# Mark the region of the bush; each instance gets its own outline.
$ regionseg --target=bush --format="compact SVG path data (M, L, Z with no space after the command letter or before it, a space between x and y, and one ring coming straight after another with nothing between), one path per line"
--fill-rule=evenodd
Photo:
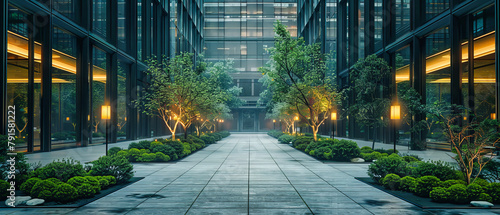
M400 189L407 192L412 192L412 191L416 185L416 179L414 177L408 176L404 176L406 177L401 178Z
M500 161L490 160L484 167L482 173L481 171L481 176L488 180L488 181L492 182L496 181L500 181Z
M486 186L485 187L485 193L489 195L492 199L492 202L496 204L499 204L500 202L500 183L491 183Z
M138 143L134 142L129 144L128 149L136 148L137 149L149 149L151 142L152 141L144 140Z
M445 180L447 181L442 181L440 185L440 187L448 188L453 185L457 184L461 184L465 185L468 184L464 181L460 180Z
M156 152L155 155L155 161L163 162L167 162L171 159L170 158L169 156L164 154L161 152Z
M146 154L142 154L141 157L139 157L138 161L143 162L151 162L155 160L156 158L156 154L154 153L144 153ZM159 153L161 153L160 151Z
M116 178L117 183L124 183L134 176L133 167L128 160L122 157L118 156L103 156L98 159L92 162L93 165L91 170L91 174L95 176L106 176L110 175Z
M481 193L478 198L477 200L480 201L486 201L492 203L493 201L491 196L485 193Z
M414 192L417 196L425 197L429 197L429 194L431 190L433 190L434 187L438 187L440 183L440 179L434 176L424 176L417 179L416 178L416 183L415 187Z
M104 178L99 178L98 181L99 181L100 189L102 190L106 189L110 186L109 181Z
M30 195L31 190L36 183L40 181L41 181L41 179L34 177L29 179L21 185L20 190L27 194L25 195ZM5 196L4 194L2 197Z
M92 185L88 184L89 183L85 183L80 186L76 188L78 196L81 198L89 198L94 196L95 194L95 190Z
M214 144L216 141L214 137L210 136L211 135L203 134L205 135L201 135L200 138L203 142L204 141L205 144Z
M46 200L49 201L52 199L52 191L55 190L56 186L57 185L52 182L47 180L40 180L33 186L31 191L30 192L31 197L36 198L41 198ZM44 191L49 191L42 194L42 195L40 194ZM42 198L42 196L44 197L46 198ZM45 199L48 198L50 199Z
M169 156L171 158L175 157L176 158L172 160L176 160L177 158L176 152L175 150L172 146L168 145L158 145L151 149L152 154L153 153L156 153L160 152L164 154Z
M332 151L333 159L339 161L349 161L353 158L360 157L360 150L356 142L348 140L341 140L339 141L334 143L332 147Z
M171 146L175 150L175 154L179 157L181 157L183 155L184 147L180 141L176 141L169 140L165 141L165 145ZM166 154L165 152L164 154Z
M486 187L489 183L487 180L479 178L477 178L471 183L476 184L477 184L483 187Z
M307 148L308 144L299 144L301 145L297 145L295 148L299 150L303 151Z
M413 170L413 172L412 176L417 177L427 176L432 175L430 176L435 176L441 180L446 181L446 180L457 179L456 177L454 168L449 164L441 161L431 161L429 162L418 162L416 167Z
M48 202L51 201L53 201L55 198L53 194L50 190L43 190L35 197L38 198L43 199Z
M403 160L404 160L409 163L411 162L415 162L419 161L419 159L415 157L411 156L403 156Z
M316 150L314 150L314 156L319 159L331 159L331 158L327 156L329 155L325 156L325 154L327 154L331 153L332 150L330 148L326 147L322 147Z
M398 175L401 177L408 175L408 170L409 172L407 165L408 163L404 161L401 157L396 154L392 154L392 155L386 157L382 157L376 161L369 165L368 174L374 181L379 182L380 179L385 177L388 173L389 174L393 173Z
M46 179L44 180L50 181L57 185L62 183L64 183L59 180L60 179L54 178L48 178L50 179Z
M5 200L10 194L8 193L10 192L6 190L9 189L10 185L10 183L6 181L2 180L0 180L0 200Z
M30 174L30 178L35 177L39 178L43 180L50 178L56 178L63 182L65 182L69 179L75 176L82 176L86 174L83 165L79 161L71 159L67 159L57 160L52 162L43 167L37 169Z
M76 188L66 183L60 183L62 184L58 184L53 193L54 193L54 197L56 201L63 203L65 203L73 201L77 195L77 191Z
M435 187L429 194L430 197L433 201L438 202L448 202L450 198L450 193L449 193L447 188L439 187Z
M101 185L99 183L98 179L97 179L93 176L86 176L83 178L87 179L88 182L87 183L91 185L94 190L94 193L99 193L101 189Z
M108 181L110 185L115 185L116 183L116 178L113 176L101 176Z
M297 137L293 140L292 145L293 147L297 148L297 146L301 145L305 145L306 148L307 146L307 145L313 141L314 141L314 138L313 137L305 136L299 136Z
M270 130L268 133L268 135L273 137L275 138L279 138L282 134L283 136L283 132L276 130Z
M202 146L201 148L205 147L205 142L199 138L195 136L191 135L189 135L188 138L189 139L196 144L198 144Z
M332 149L333 145L337 142L339 141L336 139L324 138L326 139L319 139L318 141L314 142L315 141L310 142L308 146L306 147L305 152L308 153L313 150L316 150L322 147L327 147L331 149Z
M281 135L278 139L279 142L284 144L288 144L294 141L295 139L295 137L291 135L285 134L283 135Z
M116 155L119 151L123 150L119 147L113 147L108 150L108 155Z
M68 184L76 188L84 184L84 183L88 183L88 181L85 177L79 176L75 176L77 177L74 177L68 180L67 184Z
M151 149L150 150L156 146L162 145L164 144L158 141L153 141L152 143L151 141L149 148L147 149Z
M383 186L387 189L395 190L399 190L400 188L401 180L400 176L399 176L395 174L388 174L381 181Z
M372 161L377 160L383 156L380 152L374 151L370 153L362 153L360 154L362 158L366 161Z
M461 184L455 184L448 188L448 192L450 193L450 201L453 203L459 204L463 204L468 203L467 190L465 185Z
M466 189L467 193L467 196L469 200L478 200L481 193L483 193L483 188L478 184L471 183L473 184L469 184Z
M372 147L364 146L360 148L361 153L371 153L375 151L370 148Z

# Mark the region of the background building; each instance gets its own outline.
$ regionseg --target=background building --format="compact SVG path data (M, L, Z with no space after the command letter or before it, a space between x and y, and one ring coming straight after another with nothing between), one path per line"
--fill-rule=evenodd
M440 101L463 105L471 109L480 120L487 118L496 118L499 110L499 62L499 56L496 52L499 48L499 37L495 30L498 29L499 9L498 1L488 0L475 1L469 0L424 0L420 1L400 0L327 0L313 1L299 0L298 9L299 36L304 36L308 42L322 41L325 52L336 49L335 64L339 85L346 88L349 84L348 79L350 69L359 59L371 54L375 54L386 59L392 67L392 79L387 81L388 86L392 86L391 98L395 97L406 87L413 87L421 94L425 103L429 104ZM428 131L411 135L410 124L404 124L399 127L400 144L409 144L412 140L430 148L450 149L438 127L433 125ZM371 138L364 128L358 125L353 118L344 117L338 121L338 135L353 138ZM393 139L392 129L379 129L384 141L389 142ZM414 116L418 120L426 116ZM466 120L471 118L465 115Z
M131 102L141 95L142 87L147 78L143 71L147 68L145 62L149 57L173 56L177 53L188 51L198 53L203 49L203 9L201 0L175 1L155 0L4 0L0 6L1 14L0 54L1 66L0 100L2 111L0 115L0 133L7 133L7 107L15 104L16 134L19 140L16 149L22 151L49 151L53 149L101 143L105 141L106 122L101 119L101 105L111 105L110 133L109 138L111 142L166 134L167 130L160 121L142 114Z
M276 20L280 20L283 24L287 25L293 37L297 35L297 26L296 21L297 5L296 0L205 0L205 24L204 29L205 49L205 56L208 61L213 62L223 61L227 59L233 60L236 73L232 75L235 84L243 89L240 97L247 102L244 106L233 110L233 120L226 120L224 124L225 128L232 131L260 131L272 129L272 120L265 120L265 110L262 105L258 106L257 101L263 85L257 81L263 76L257 69L263 66L269 61L269 55L266 50L274 45L274 34L273 27Z

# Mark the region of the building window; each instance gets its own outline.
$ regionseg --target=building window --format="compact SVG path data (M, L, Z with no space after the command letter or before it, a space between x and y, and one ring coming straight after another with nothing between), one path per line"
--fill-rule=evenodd
M130 26L130 1L128 0L118 0L118 48L119 48L127 52L129 51L129 44Z
M107 25L108 15L107 10L108 12L108 6L107 1L109 0L93 0L92 9L92 18L93 16L92 24L92 28L95 33L106 39L107 37Z
M101 119L101 106L110 104L106 102L107 64L107 53L95 47L93 49L91 79L91 115L93 116L88 117L91 119L90 126L91 124L92 143L101 143L105 141L105 137L106 127L105 128L106 121Z
M411 81L410 71L412 67L411 62L411 51L410 46L407 47L400 50L395 53L395 77L397 92L398 97L402 96L408 89L412 87L411 85ZM412 116L410 115L406 106L402 105L401 113L402 119L401 126L398 126L399 132L399 143L409 143L410 139L410 131L412 120Z
M80 22L80 13L82 5L80 0L53 0L52 3L53 9L57 10L58 12L71 19L78 23Z
M410 28L411 3L411 1L409 0L395 0L395 6L394 10L395 18L394 22L395 26L395 38L396 38L404 34L409 32Z
M130 72L130 64L127 64L119 59L118 63L117 84L118 82L117 89L117 137L118 141L127 139L127 124L128 120L127 116L129 104L127 102L127 98L128 94L127 87L127 78Z
M425 3L425 16L426 20L429 20L433 18L444 11L449 8L449 1L451 0L426 0Z
M377 51L383 47L382 32L383 34L383 0L375 0L373 1L374 7L373 15L374 29L373 35L374 47L374 51Z

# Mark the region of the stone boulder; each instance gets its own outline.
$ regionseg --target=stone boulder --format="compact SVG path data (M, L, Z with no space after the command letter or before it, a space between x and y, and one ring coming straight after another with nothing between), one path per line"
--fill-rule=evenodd
M476 207L480 207L487 208L495 206L491 203L486 201L472 201L471 200L470 205Z
M26 205L31 206L41 205L44 204L45 200L44 199L40 199L34 198L36 199L32 199L26 202Z
M365 160L361 158L355 158L351 159L351 162L356 163L361 163L365 162Z
M31 197L29 196L17 196L15 197L14 206L22 205L26 204L27 201L31 200ZM11 201L12 200L8 199L5 201L5 205L10 205Z

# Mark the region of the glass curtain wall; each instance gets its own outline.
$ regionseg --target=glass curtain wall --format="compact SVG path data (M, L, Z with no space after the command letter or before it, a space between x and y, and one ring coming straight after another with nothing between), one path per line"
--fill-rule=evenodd
M399 102L401 102L401 97L407 90L411 88L412 79L410 75L411 73L410 71L412 67L411 62L411 51L410 46L408 46L402 49L401 49L395 53L395 78L396 84L397 94L399 98ZM410 129L412 125L412 115L408 112L408 108L403 103L401 106L401 123L398 127L398 134L400 144L409 144L411 135L410 133Z
M109 105L109 103L106 103L106 86L108 61L107 57L107 53L101 50L96 47L93 48L92 56L91 87L91 117L90 115L91 123L92 144L105 142L106 126L106 120L101 119L101 110L103 105Z
M127 110L129 105L127 102L127 77L129 77L130 71L130 65L120 60L118 62L117 84L118 82L117 89L117 137L118 141L125 140L127 139Z

